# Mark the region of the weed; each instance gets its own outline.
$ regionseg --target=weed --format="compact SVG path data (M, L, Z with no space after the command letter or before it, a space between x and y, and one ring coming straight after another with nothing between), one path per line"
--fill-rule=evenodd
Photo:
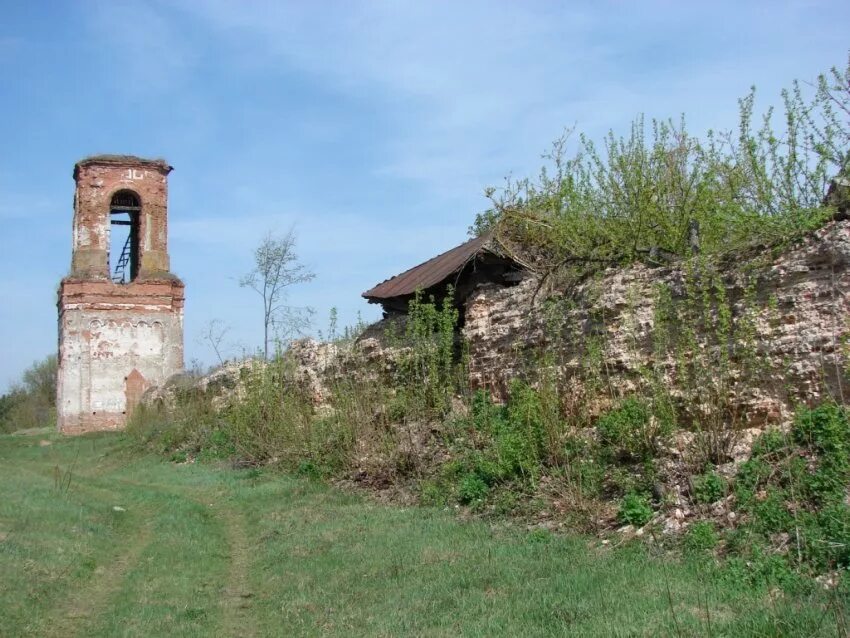
M658 438L662 433L657 421L652 416L646 403L636 398L631 397L624 400L614 409L600 417L596 424L602 446L621 460L645 460L653 457L658 449Z
M686 553L692 555L700 555L714 550L718 544L719 540L719 536L715 529L714 525L709 521L697 521L689 527L683 538L683 547Z
M444 482L434 479L422 481L419 487L419 492L420 500L423 505L445 507L450 501L450 491Z
M649 500L645 495L632 492L626 494L622 500L618 513L618 519L620 523L637 527L641 527L647 524L651 520L653 513Z
M488 491L488 485L480 477L475 474L468 474L461 479L458 489L458 499L463 504L470 504L482 502L486 496Z
M528 533L527 538L529 542L534 543L547 543L551 541L553 537L552 533L548 530L543 528L535 528Z
M416 417L441 417L446 415L450 406L450 401L457 384L455 352L455 335L458 318L458 312L453 301L453 291L450 287L440 305L432 298L425 300L419 291L409 303L405 331L400 343L394 344L402 347L402 353L395 372L394 387L404 400L404 414ZM387 340L394 340L390 334Z
M296 469L296 475L303 476L313 479L317 479L321 478L322 474L318 466L311 460L303 460L298 465Z
M728 485L726 479L715 472L708 472L691 478L693 500L702 504L708 504L716 502L725 496L727 491Z
M825 404L813 409L803 409L797 415L788 437L772 431L762 435L753 448L752 457L741 466L735 481L734 490L739 508L751 517L747 526L753 538L766 545L778 539L785 539L787 559L799 567L820 570L850 566L850 509L843 500L850 481L850 427L846 410L833 404Z

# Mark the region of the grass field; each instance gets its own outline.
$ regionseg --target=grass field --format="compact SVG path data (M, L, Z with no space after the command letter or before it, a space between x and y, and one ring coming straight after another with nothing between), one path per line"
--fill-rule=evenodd
M450 513L428 509L405 509L378 504L309 480L253 470L234 470L206 465L177 465L135 452L121 434L61 439L45 433L0 437L0 636L293 636L302 635L549 636L845 636L846 599L816 588L790 595L768 585L754 586L715 567L659 559L640 546L604 547L592 538L554 536L480 522L462 522Z

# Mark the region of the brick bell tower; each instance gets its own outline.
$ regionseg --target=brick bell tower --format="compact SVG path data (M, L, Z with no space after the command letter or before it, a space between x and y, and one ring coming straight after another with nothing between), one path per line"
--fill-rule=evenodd
M172 168L165 161L126 156L101 155L79 160L74 169L75 184L71 272L61 282L58 293L59 363L57 390L58 431L67 434L122 429L145 389L183 370L183 325L184 285L170 270L167 242L167 178Z

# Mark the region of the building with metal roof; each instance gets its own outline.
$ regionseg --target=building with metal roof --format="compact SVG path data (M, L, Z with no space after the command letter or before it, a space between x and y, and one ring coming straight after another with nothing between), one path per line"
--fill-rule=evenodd
M496 283L502 285L513 285L521 280L525 271L523 266L500 250L496 241L486 234L472 239L380 283L361 295L371 303L378 303L382 305L386 314L406 313L409 301L420 291L427 298L432 297L440 302L447 295L449 286L453 288L456 305L461 307L470 293L479 285L486 283Z

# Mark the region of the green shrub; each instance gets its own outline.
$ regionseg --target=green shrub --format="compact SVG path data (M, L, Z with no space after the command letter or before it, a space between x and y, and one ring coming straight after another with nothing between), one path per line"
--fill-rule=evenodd
M821 571L850 565L850 511L844 501L850 481L850 425L845 408L829 403L810 409L801 409L796 416L789 437L775 431L766 433L755 442L751 458L741 466L735 479L734 490L739 508L750 516L744 527L750 535L746 543L734 549L740 553L753 543L769 546L776 535L792 538L794 551L789 553L788 559L797 562L799 566Z
M185 387L180 386L173 388L174 404L168 407L164 405L138 405L128 421L127 432L140 445L168 455L183 452L203 458L226 458L233 452L225 453L211 444L211 438L217 443L222 443L222 434L215 435L221 429L226 427L220 416L213 408L210 397L202 391L190 385Z
M407 416L430 418L442 418L449 412L452 396L456 391L459 379L455 348L455 337L458 318L458 311L454 303L454 292L450 287L439 305L432 296L425 300L420 290L409 303L403 336L388 335L389 340L401 338L401 357L396 366L394 384L405 403L402 412Z
M436 479L430 479L421 482L419 487L420 499L423 505L430 506L437 506L442 507L448 505L450 498L450 491L444 482Z
M794 422L792 433L795 441L799 444L826 455L846 455L850 442L850 424L848 420L846 409L832 403L827 403L810 410L804 409L799 412Z
M641 527L645 525L651 520L653 513L649 500L645 495L632 492L627 494L622 500L618 513L618 519L621 523Z
M298 465L296 469L296 474L305 477L315 480L321 478L322 472L313 460L303 460Z
M563 442L561 455L562 463L561 471L569 484L578 488L582 496L591 497L596 497L601 494L606 475L606 466L600 457L598 446L594 440L588 436L572 434L566 437Z
M752 457L762 457L780 452L787 447L788 442L784 434L778 430L769 430L765 432L754 441L752 449Z
M508 427L498 433L494 443L494 452L503 478L515 476L530 476L536 473L538 462L537 449L533 442L526 437L524 432Z
M735 478L734 489L738 505L742 507L746 510L755 499L757 491L762 482L772 475L773 470L770 464L760 457L753 457L745 462L741 465Z
M568 134L555 140L537 179L508 180L504 187L487 189L492 207L477 217L473 233L493 232L532 253L541 271L552 271L570 264L578 271L647 259L657 262L654 251L687 259L697 247L703 255L725 254L753 245L786 241L829 220L831 212L824 201L830 179L847 171L846 141L850 135L850 124L845 116L850 106L850 93L847 88L850 65L822 75L810 93L796 81L783 95L784 114L773 119L770 107L762 118L755 111L755 91L739 100L740 118L738 129L729 136L710 133L698 138L687 131L684 121L652 120L650 128L640 115L625 136L611 133L596 143L583 134L571 141ZM692 228L699 227L698 247L692 241ZM785 124L779 131L772 126L778 122Z
M823 505L843 500L850 478L850 426L846 409L833 404L825 404L812 410L804 410L799 413L795 421L792 432L795 441L817 455L817 464L815 469L804 478L804 486L810 497Z
M493 403L490 393L485 390L479 389L474 393L471 403L471 421L474 428L480 432L491 433L498 428L498 424L503 423L507 416L507 412L505 407Z
M494 405L488 394L479 392L475 394L472 401L471 423L475 431L484 438L485 449L472 455L470 462L475 472L488 486L517 477L528 479L539 475L545 446L542 421L542 409L539 394L527 384L517 381L512 384L507 406Z
M507 420L512 430L520 434L525 444L528 448L528 457L534 457L535 461L542 456L544 443L543 407L539 392L524 382L515 381L511 384L507 412Z
M486 498L488 490L487 484L478 476L474 474L468 474L461 479L458 488L458 499L463 504L470 504L482 501Z
M653 458L657 454L659 442L669 433L668 427L664 426L662 420L654 418L649 407L644 401L634 398L627 398L614 409L603 415L597 420L596 425L602 447L621 460L645 460Z
M503 516L507 516L515 513L520 505L520 495L509 489L503 489L492 495L491 502L494 514Z
M713 525L710 521L699 521L692 524L685 533L683 540L683 547L687 553L696 555L708 552L713 551L719 542L719 537Z
M810 553L815 554L818 564L837 567L845 569L850 568L850 509L845 503L828 505L817 513L815 521L822 537L819 542L809 542ZM810 532L809 537L815 536Z
M779 586L787 590L791 590L800 586L801 577L794 570L787 556L778 554L759 544L755 544L748 547L746 553L742 556L730 557L727 561L724 572L727 579L745 583L749 586Z
M727 487L727 482L725 478L714 472L707 472L707 473L692 477L692 493L694 501L698 503L707 504L713 503L721 499L726 495Z
M224 429L215 428L210 432L203 450L203 457L209 459L225 459L234 457L236 454L236 447L232 437L231 433Z
M493 485L512 476L512 467L500 462L494 458L488 457L478 451L473 454L473 459L470 463L473 469L473 472L489 486Z
M766 497L754 503L751 510L754 516L754 524L757 530L767 534L781 532L793 528L794 521L786 503L787 495L782 489L770 487L767 491Z
M568 476L572 483L580 488L584 496L591 497L597 497L601 495L606 476L606 469L603 463L592 457L574 460L567 468Z

